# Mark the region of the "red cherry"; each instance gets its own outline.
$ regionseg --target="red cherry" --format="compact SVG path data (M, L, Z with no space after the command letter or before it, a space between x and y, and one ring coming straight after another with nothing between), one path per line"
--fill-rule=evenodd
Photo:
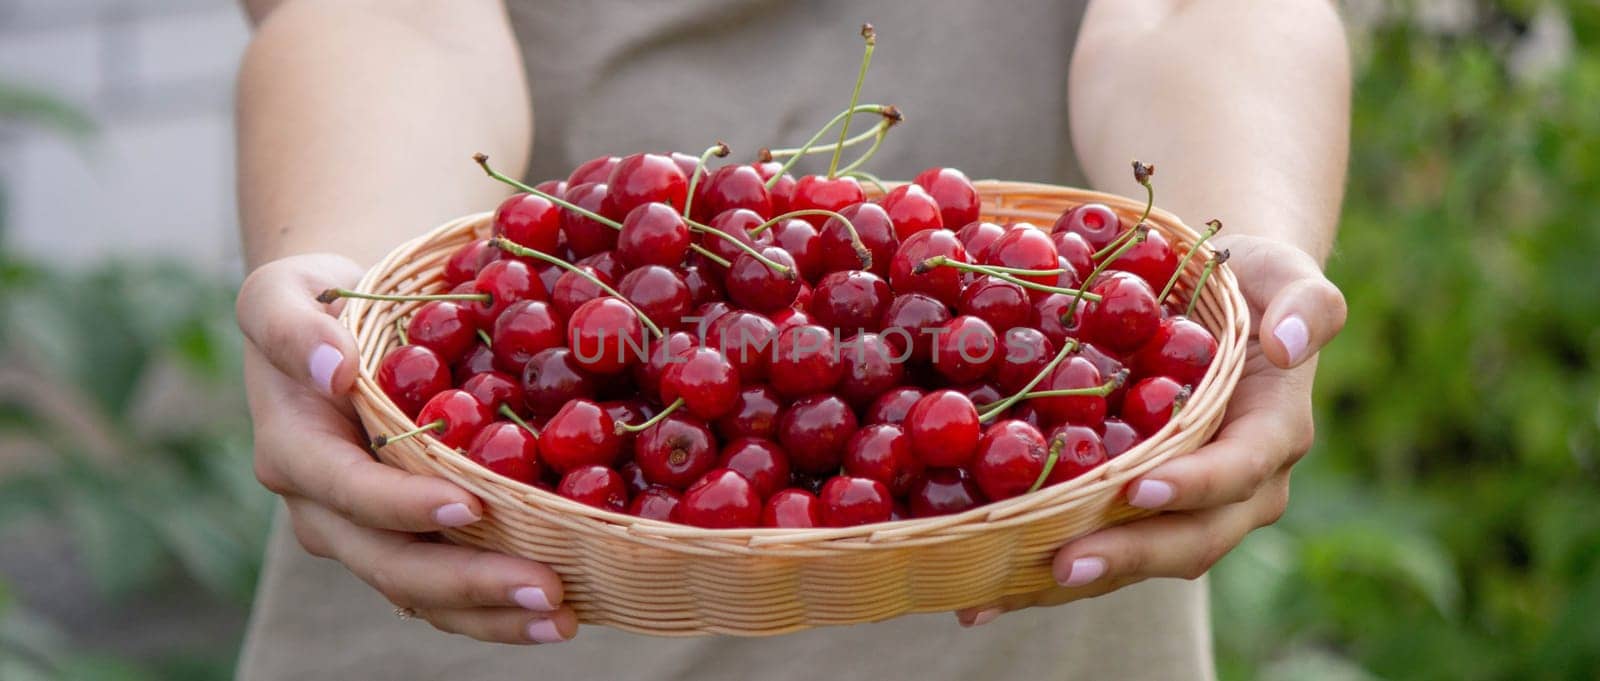
M1043 417L1032 403L1023 402L1008 410L1010 417L1027 423L1043 431L1047 429L1047 425Z
M494 233L526 247L548 253L554 253L557 248L561 222L561 209L546 198L533 194L519 193L508 198L500 204L493 217Z
M1009 230L991 245L983 255L983 264L1013 268L1037 270L1053 269L1058 267L1058 254L1050 238L1042 231L1024 223ZM1057 284L1058 275L1018 275L1019 279L1048 286ZM1031 289L1028 294L1034 299L1040 299L1049 293Z
M584 504L607 510L621 512L628 506L627 493L621 476L615 471L600 465L587 465L573 469L563 475L557 488L558 494Z
M463 383L471 377L480 373L495 371L492 351L488 345L479 343L472 346L464 356L454 364L452 370L456 383Z
M643 518L667 522L676 522L676 508L681 502L681 496L675 491L662 486L649 486L633 496L627 511L631 515Z
M913 517L929 517L959 513L981 505L985 501L976 483L964 469L954 468L930 469L915 483L909 495L909 510Z
M680 152L672 152L668 155L686 179L691 181L697 174L699 178L699 185L703 190L707 177L707 169L701 166L698 157Z
M889 276L891 262L899 246L894 226L887 213L880 205L872 203L858 203L836 211L853 225L862 245L866 248L872 261L869 271L881 277ZM819 243L821 254L821 273L861 269L862 263L849 229L843 221L830 217L819 227ZM812 225L819 224L813 219Z
M1167 239L1161 232L1152 229L1148 232L1144 241L1135 244L1119 257L1108 264L1107 269L1124 271L1134 274L1143 279L1156 291L1162 289L1177 270L1179 259L1170 246Z
M471 394L493 413L497 412L502 405L510 406L514 411L523 409L523 397L521 388L517 380L504 373L496 371L489 371L474 375L461 385L461 389Z
M1217 342L1210 332L1197 323L1185 317L1175 316L1163 320L1155 333L1131 358L1131 364L1140 376L1168 376L1180 384L1199 385L1213 360L1218 348Z
M918 232L902 241L890 265L890 282L895 291L900 294L915 292L925 293L952 307L959 302L961 291L960 271L952 267L934 267L919 272L920 266L927 260L936 256L943 256L950 260L963 263L969 262L968 254L952 231L941 229Z
M602 204L602 213L608 215L626 215L636 207L645 203L656 202L668 204L675 210L682 210L687 192L687 179L685 174L670 157L652 153L637 153L622 158L605 181L609 190Z
M1065 257L1057 257L1057 268L1061 270L1049 285L1061 288L1074 289L1080 288L1083 279L1076 270L1074 265Z
M802 283L800 286L794 302L790 305L790 309L803 310L809 309L810 303L813 297L813 289L808 283Z
M818 281L808 308L811 316L820 325L837 329L847 335L862 331L877 331L883 315L894 296L887 282L872 273L856 270L830 272Z
M378 369L377 378L380 388L401 411L409 416L415 416L426 402L435 395L451 387L451 375L446 362L433 350L417 345L402 345L391 350L383 357Z
M531 484L539 479L541 474L538 452L538 439L524 428L513 423L501 421L489 424L480 430L473 438L467 448L467 457L490 471L525 484Z
M939 327L931 356L933 368L952 383L961 384L979 381L988 376L999 362L1004 351L994 330L988 323L974 316L964 315L952 319Z
M1109 206L1099 203L1086 203L1065 211L1052 227L1052 232L1068 231L1078 234L1095 250L1103 249L1122 232L1121 220Z
M692 211L697 221L703 222L710 217L732 209L748 209L768 219L774 215L771 197L765 186L765 179L755 167L748 165L727 165L717 169L702 181L694 201Z
M1069 339L1078 337L1078 323L1081 322L1082 313L1090 304L1086 301L1076 302L1078 313L1073 314L1073 322L1069 323L1064 318L1068 311L1073 309L1075 296L1063 294L1050 294L1034 303L1031 325L1043 333L1058 348Z
M925 188L940 208L943 226L953 229L979 220L981 206L981 199L975 187L962 171L952 168L931 167L918 174L914 180L915 184Z
M838 347L843 375L837 387L838 394L856 407L865 407L871 404L879 395L903 382L905 353L892 347L876 333L860 333L839 343Z
M906 184L891 190L880 202L894 225L897 237L903 243L911 236L919 232L947 227L942 218L940 206L924 188L917 184ZM967 224L964 222L951 227L957 227Z
M950 311L944 304L931 296L918 293L901 293L894 298L885 312L880 326L885 340L902 352L909 346L911 360L926 361L931 358L935 332L951 319Z
M753 383L764 379L767 374L769 358L777 329L771 320L757 313L740 310L736 310L720 317L710 325L705 337L705 345L718 351L737 369L741 382Z
M612 420L613 424L620 423L638 423L643 422L657 413L646 401L640 398L625 400L614 400L603 402L600 406ZM637 433L631 432L624 432L619 435L619 448L622 458L631 460L634 449ZM625 477L629 483L630 493L637 491L633 486L634 479L625 472Z
M812 325L813 321L805 312L794 308L788 308L772 314L771 319L775 325L775 334L791 327Z
M721 300L700 305L682 319L682 326L697 339L703 341L709 333L709 329L723 316L734 311L733 307L726 302Z
M963 315L971 315L982 319L998 332L1002 333L1017 327L1026 327L1033 317L1033 301L1023 288L1013 283L986 276L964 286L957 308Z
M624 481L626 489L630 496L635 498L646 490L654 486L650 484L635 461L631 460L621 466L618 471Z
M680 353L675 362L668 366L661 380L661 400L669 404L682 398L686 412L704 420L714 420L732 411L736 405L740 388L739 376L735 368L720 351L706 347L692 347Z
M1139 443L1142 439L1132 427L1120 419L1113 417L1105 420L1105 432L1102 438L1104 448L1108 459L1117 457Z
M897 497L906 494L923 470L923 464L912 455L910 441L900 426L887 424L876 424L866 426L856 432L848 442L843 462L844 468L850 475L872 479L882 483Z
M539 417L550 417L571 400L593 398L597 392L596 380L576 362L569 348L563 346L546 349L532 356L528 361L521 374L521 384L525 404L529 411Z
M616 282L629 271L617 258L615 250L607 250L577 260L573 265L589 268L585 271L592 271L604 277L607 282Z
M679 324L681 318L691 310L691 297L688 284L673 270L657 265L645 265L633 270L623 277L617 287L618 292L648 317L659 324L669 327Z
M759 524L762 504L751 483L735 471L724 468L709 472L686 490L677 509L679 522L699 527L714 529L753 527Z
M821 501L813 493L800 489L790 488L779 491L768 499L762 511L761 526L766 527L793 528L813 528L822 526Z
M808 325L785 329L777 335L769 362L768 375L772 387L780 394L791 398L807 396L832 390L844 376L841 358L831 331L820 326Z
M587 465L610 466L616 462L620 453L620 438L614 429L614 423L605 410L596 403L587 399L576 399L567 403L549 419L541 433L540 448L544 463L560 475Z
M619 373L633 363L642 361L646 346L645 331L635 312L625 303L616 297L595 298L578 307L568 322L568 345L574 350L573 358L589 372L601 375L609 375Z
M793 196L797 183L793 176L788 174L784 174L768 189L772 204L773 215L779 215L792 211ZM782 169L782 164L775 161L753 164L764 181L768 181Z
M699 238L700 243L705 249L731 263L747 252L740 244L758 249L771 245L772 233L768 231L752 237L750 231L760 226L765 220L759 214L747 209L733 209L717 214L708 225L732 238L724 238L720 235L709 232L702 233ZM726 274L723 268L718 267L718 271Z
M648 361L633 365L633 375L643 394L658 395L661 389L661 381L667 370L673 366L684 351L696 345L695 337L688 332L678 331L651 343Z
M634 459L650 482L682 490L715 466L718 455L715 438L700 421L674 415L667 417L639 433L634 446Z
M536 184L534 188L538 191L556 197L564 197L568 185L567 181L551 179Z
M745 437L771 439L776 437L778 420L783 406L777 395L768 385L754 385L745 387L740 393L734 408L715 423L717 433L725 440L733 440Z
M451 287L474 279L483 266L504 256L504 251L494 246L490 240L485 239L471 242L455 252L447 262L443 271L443 280Z
M866 411L864 422L868 424L879 424L902 425L907 414L913 405L924 396L924 392L918 388L902 386L890 389L878 397Z
M1058 352L1054 343L1041 332L1034 328L1018 327L1006 332L1000 358L995 365L994 372L996 383L1004 393L1011 394L1019 391L1045 368Z
M716 300L721 300L726 296L721 283L721 274L713 272L706 264L697 264L681 268L682 278L689 294L691 307L697 306Z
M831 395L815 395L795 401L781 416L778 428L778 441L789 455L791 467L801 473L822 474L838 470L849 439L857 429L858 423L854 413L841 398Z
M1080 396L1046 397L1031 400L1049 424L1067 422L1079 425L1098 426L1104 420L1107 408L1105 397L1090 395ZM1067 358L1043 381L1036 387L1035 391L1093 388L1103 384L1104 378L1091 362L1079 355L1074 355Z
M442 426L435 428L431 434L446 446L454 449L464 447L478 431L493 420L491 413L469 393L456 389L449 389L435 395L424 404L416 419L419 425L427 425L442 422Z
M968 397L977 408L1000 401L1004 396L996 385L986 382L970 384L956 388L960 392Z
M560 276L551 290L550 301L557 313L564 319L569 319L579 306L588 301L606 295L601 288L593 283L590 279L572 271L565 271ZM580 270L610 287L615 282L607 275L590 266L579 266Z
M825 526L832 527L849 527L889 520L893 511L892 497L887 487L882 483L868 478L840 475L830 479L825 483L819 496L822 503L821 514Z
M607 225L569 209L563 209L561 213L562 229L567 245L578 258L614 249L617 243L618 232ZM606 215L602 207L611 191L606 183L583 183L570 186L563 199L592 213ZM623 212L616 217L627 215Z
M865 194L857 179L846 177L828 178L815 175L807 175L797 179L789 207L791 211L818 209L840 212L845 207L864 202ZM828 218L818 215L810 215L803 218L815 226L821 227Z
M962 243L970 257L982 261L989 247L1009 230L994 222L971 222L957 231L957 237Z
M733 302L745 308L764 313L773 312L793 305L803 283L796 272L793 258L783 249L775 247L762 247L759 252L769 260L787 268L788 272L782 274L746 251L733 260L726 279L726 288Z
M627 214L618 236L616 256L623 266L630 269L647 265L678 266L691 245L690 231L677 210L667 204L651 202L639 205Z
M1049 441L1049 447L1057 450L1057 461L1046 481L1046 485L1051 485L1081 476L1107 460L1107 451L1095 430L1085 426L1067 424L1059 427L1052 431Z
M1096 367L1102 378L1114 377L1126 369L1125 362L1121 359L1106 352L1101 348L1091 343L1081 343L1076 352ZM1118 411L1128 386L1124 384L1116 388L1106 397L1108 411Z
M741 438L732 441L723 448L717 467L734 470L750 481L757 494L764 499L784 488L788 483L790 476L790 468L787 455L773 441L757 438Z
M477 342L475 322L475 315L468 309L452 301L431 301L420 305L407 323L406 334L410 343L434 349L444 361L453 363L458 360Z
M1175 404L1187 397L1188 388L1163 375L1143 379L1133 385L1124 397L1122 419L1142 436L1149 437L1165 426L1173 414Z
M932 467L959 467L969 462L976 451L980 433L977 410L966 396L953 390L945 389L928 393L915 403L905 417L904 427L911 441L913 454L926 465Z
M489 302L472 301L465 304L472 314L477 327L486 329L492 326L505 310L517 302L525 300L546 300L548 295L537 275L530 266L519 260L505 259L491 262L480 270L472 285L472 292L490 295Z
M587 161L577 166L567 178L566 183L569 188L588 183L604 183L621 160L615 156L601 156Z
M823 263L820 233L817 228L807 221L799 219L786 219L778 222L771 228L773 244L789 252L795 261L801 277L807 281L815 281L823 274Z
M1059 256L1067 261L1077 275L1079 281L1088 276L1095 268L1093 257L1094 250L1084 238L1076 232L1062 231L1056 231L1051 236L1052 243L1055 247Z
M973 476L985 496L994 502L1027 493L1043 472L1047 454L1045 437L1033 426L1018 420L1005 420L990 426L979 441L977 456L972 467Z
M517 303L506 309L495 321L491 334L493 350L497 369L509 373L520 373L533 355L546 349L563 345L565 325L549 304L541 301L526 300Z
M1162 312L1152 289L1143 279L1125 272L1106 272L1089 289L1102 297L1100 301L1084 310L1081 323L1083 340L1101 345L1117 352L1132 352L1152 336L1160 325Z

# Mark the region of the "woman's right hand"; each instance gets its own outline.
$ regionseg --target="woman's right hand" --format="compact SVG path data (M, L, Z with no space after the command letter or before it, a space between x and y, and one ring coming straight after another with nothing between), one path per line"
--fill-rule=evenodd
M258 267L244 282L237 301L237 317L246 337L245 377L254 425L255 472L262 485L284 498L297 540L310 554L338 561L400 608L411 609L438 629L492 642L528 644L561 642L575 635L578 623L571 609L561 606L563 591L558 575L542 564L502 554L427 541L414 534L468 525L482 518L482 504L474 495L443 479L408 473L373 460L366 448L367 439L347 400L357 372L356 346L351 334L315 296L326 288L353 286L362 271L353 261L333 254L290 256Z

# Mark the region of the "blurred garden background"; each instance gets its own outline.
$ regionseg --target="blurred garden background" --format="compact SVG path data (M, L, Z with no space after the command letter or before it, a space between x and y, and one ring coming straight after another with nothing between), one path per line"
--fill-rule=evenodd
M1600 679L1600 223L1600 3L1593 0L1351 0L1345 8L1357 70L1353 156L1344 222L1329 274L1351 301L1350 326L1323 355L1319 381L1319 444L1296 472L1290 510L1280 524L1257 532L1212 572L1217 647L1224 679ZM228 115L230 77L248 33L231 0L0 0L0 541L0 680L220 680L231 675L273 502L252 478L231 302L237 280Z

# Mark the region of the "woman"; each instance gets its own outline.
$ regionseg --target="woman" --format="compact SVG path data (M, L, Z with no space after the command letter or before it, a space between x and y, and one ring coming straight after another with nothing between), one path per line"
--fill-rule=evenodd
M239 317L249 341L246 375L255 422L258 478L286 501L288 523L275 534L240 672L244 679L619 678L1210 678L1212 671L1204 572L1251 529L1276 521L1287 501L1289 468L1312 444L1310 392L1317 350L1343 326L1344 300L1320 272L1334 233L1347 145L1349 73L1342 31L1331 3L1150 0L994 3L731 0L609 1L246 0L258 30L241 71L239 101L240 190L245 249L254 270L239 295ZM345 286L396 243L450 217L496 206L503 190L469 165L476 150L536 180L560 176L589 156L642 150L697 149L720 137L742 153L797 141L844 105L858 56L855 27L866 19L879 27L880 45L866 89L868 100L897 104L908 116L873 163L880 175L905 178L930 165L955 165L976 176L1081 184L1133 194L1126 162L1135 157L1158 162L1162 205L1194 223L1216 216L1228 224L1227 246L1258 323L1258 336L1223 429L1210 446L1150 471L1128 488L1129 503L1165 513L1075 540L1061 549L1054 566L1062 588L956 613L964 629L932 615L768 639L658 639L578 626L553 571L532 561L418 540L414 534L476 522L482 503L449 482L406 474L370 460L346 399L356 371L354 340L312 296L328 286ZM397 608L464 637L448 637L390 614ZM563 644L533 652L478 642Z

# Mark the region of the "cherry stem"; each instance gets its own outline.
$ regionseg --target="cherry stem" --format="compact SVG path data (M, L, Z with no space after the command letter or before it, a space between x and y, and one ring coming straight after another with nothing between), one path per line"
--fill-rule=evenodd
M873 261L871 253L862 241L852 221L838 212L825 209L801 209L782 214L770 219L754 228L749 232L752 237L757 235L781 221L804 216L826 216L839 220L850 234L853 249L861 263L861 269L866 270L871 268Z
M409 338L406 329L407 320L404 318L396 318L394 323L397 336L402 346L410 344Z
M878 191L885 194L889 191L881 179L870 173L863 171L856 170L851 172L841 174L842 176L849 177L868 182L874 185Z
M582 268L567 262L555 256L523 246L502 236L492 239L493 245L515 255L535 258L554 265L580 276L604 292L624 302L650 331L658 339L664 335L660 328L637 306L613 288Z
M890 129L900 118L887 118L874 128L874 141L866 151L857 159L843 168L838 170L836 174L847 176L858 169L872 158L877 152Z
M536 437L539 437L540 433L512 410L509 404L502 403L497 412Z
M1037 479L1030 487L1028 491L1030 493L1043 487L1059 460L1060 452L1065 444L1065 437L1058 437L1051 442L1045 463Z
M370 444L372 449L379 449L395 442L417 436L423 433L446 428L448 424L446 420L441 418L431 423L419 427L413 430L390 436L380 435L372 439Z
M1220 231L1222 224L1219 220L1214 219L1206 223L1209 228L1201 236L1194 246L1188 250L1156 299L1164 302L1169 294L1173 289L1187 266L1201 246L1210 238Z
M492 339L488 333L480 328L475 330L478 337L484 344L486 346L492 347Z
M1114 262L1135 245L1144 241L1147 237L1149 230L1149 226L1141 223L1130 230L1129 234L1136 234L1135 237L1124 242L1107 258L1101 261L1097 265L1085 279L1081 290L1089 289L1097 278L1110 264ZM1092 302L1098 302L1098 297L1090 299L1084 296L1080 296L1075 298L1061 318L1065 322L1070 323L1083 299L1088 299Z
M1184 316L1191 316L1202 291L1207 281L1216 267L1224 263L1230 258L1231 254L1229 250L1225 249L1212 256L1204 267L1184 312Z
M1147 190L1147 202L1140 217L1135 226L1144 224L1153 209L1153 186L1150 180L1155 171L1155 167L1135 160L1133 164L1135 180ZM1133 229L1120 235L1105 247L1090 257L1097 259L1103 257L1113 249L1118 247L1131 236Z
M791 279L795 276L791 268L772 260L751 245L740 240L725 231L700 223L685 219L686 223L694 230L711 234L734 244L771 269ZM720 264L725 267L732 266L724 259L718 258Z
M760 162L766 162L778 158L786 158L798 155L809 155L833 152L840 147L836 142L825 145L813 146L808 149L794 148L787 148L774 150L770 149L762 150L760 157ZM843 146L847 148L855 146L872 138L879 132L875 129L871 129L845 141Z
M463 301L488 303L492 302L492 297L489 293L455 294L401 295L381 294L360 292L341 288L330 288L319 294L316 299L319 303L331 303L340 298L352 298L393 302Z
M684 399L680 396L660 412L654 416L638 424L629 424L619 421L614 424L614 432L618 435L629 433L635 433L647 429L659 422L679 408L684 405Z
M1021 390L995 403L985 406L979 416L979 422L986 422L1024 398L1024 396L1048 376L1078 345L1077 341L1069 338L1051 361L1044 366Z
M1186 384L1180 388L1179 392L1174 396L1172 408L1169 416L1169 420L1176 417L1181 410L1185 407L1188 400L1192 395L1192 386Z
M856 107L861 89L865 79L876 44L876 32L870 23L863 23L860 33L865 42L864 53L853 89L845 117L842 124L839 139L831 159L827 177L832 180L836 175L843 145L847 138L851 117L849 113Z
M853 113L883 113L891 108L884 105L857 105L838 114L814 134L812 138L800 147L797 152L786 161L783 166L768 179L765 185L769 191L783 175L789 172L799 159L808 154L810 149L834 126Z
M720 158L728 156L730 152L728 145L720 139L715 145L706 149L699 158L689 183L682 212L686 219L689 215L692 202L702 175L706 174L706 167L710 158L714 156Z
M913 268L914 273L920 274L941 266L988 275L1031 290L1077 296L1097 302L1102 298L1098 295L1080 289L1075 289L1045 285L1019 278L1008 272L1015 272L1025 275L1034 275L1043 276L1062 273L1062 269L1042 270L1031 270L980 265L953 260L946 256L941 255L928 258Z

